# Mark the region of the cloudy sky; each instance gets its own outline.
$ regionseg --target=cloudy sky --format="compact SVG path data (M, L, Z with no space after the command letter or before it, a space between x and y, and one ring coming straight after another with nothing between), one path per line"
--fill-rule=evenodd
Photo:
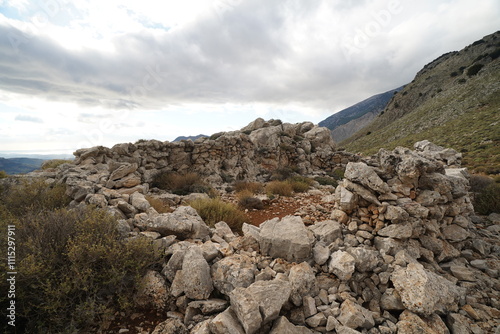
M373 95L408 83L424 65L446 52L457 50L500 28L500 2L496 0L424 0L420 1L384 0L124 0L0 0L0 151L71 152L78 148L99 145L111 146L120 142L134 142L139 139L171 140L180 135L208 134L239 129L257 117L281 119L286 122L319 121L340 110Z

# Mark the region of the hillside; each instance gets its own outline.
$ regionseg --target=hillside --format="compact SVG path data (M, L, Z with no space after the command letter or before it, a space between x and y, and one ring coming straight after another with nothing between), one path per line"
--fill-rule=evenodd
M445 54L425 66L415 77L413 81L396 94L385 110L368 126L340 144L349 151L370 154L375 153L382 147L391 149L397 146L410 146L416 141L427 139L439 145L456 148L464 155L464 165L477 172L500 173L500 65L498 56L500 55L500 31L477 41L460 51Z
M183 140L193 140L193 141L200 138L204 137L208 137L208 136L201 134L194 136L180 136L174 139L173 141L176 142Z
M10 158L8 159L4 158L0 158L0 169L11 175L14 174L21 174L28 173L35 170L39 168L45 160L41 159L25 158Z
M320 126L326 127L331 130L333 141L339 142L349 137L369 124L380 112L384 110L387 105L396 92L400 91L404 87L400 87L383 93L372 96L354 105L335 113L317 124Z

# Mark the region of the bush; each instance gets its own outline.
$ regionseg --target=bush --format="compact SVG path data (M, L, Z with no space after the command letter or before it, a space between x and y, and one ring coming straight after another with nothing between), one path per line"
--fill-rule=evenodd
M489 56L494 60L495 59L499 57L500 55L500 48L495 49L493 52L491 52Z
M256 194L262 192L263 190L263 186L262 184L258 182L253 182L239 181L234 184L234 190L237 192L245 191L246 190L252 193L252 194Z
M263 202L259 199L253 196L255 194L248 190L242 190L235 195L238 199L238 205L243 208L246 209L255 209L260 210L264 208L264 206Z
M326 177L320 176L314 178L320 185L329 185L335 187L339 186L338 185L338 183L336 179L332 177L324 176Z
M87 207L83 209L70 211L63 209L51 212L28 213L16 222L16 258L17 268L16 313L18 317L16 324L21 332L34 333L52 333L89 332L90 327L98 320L102 320L118 311L131 311L133 304L133 297L139 286L139 280L150 266L159 265L161 258L154 248L150 240L145 238L138 238L128 242L120 241L116 226L116 220L102 210ZM5 289L6 280L2 276L1 289ZM3 294L0 298L6 298Z
M73 162L72 160L54 159L53 160L49 160L44 162L41 167L44 170L52 168L55 168L63 164L67 163L71 163Z
M315 181L311 179L303 176L295 176L290 178L286 181L292 186L292 190L295 192L299 193L306 192L313 183Z
M218 198L211 198L207 199L196 199L188 204L195 209L206 224L213 228L217 222L223 221L227 223L234 232L241 233L241 229L244 222L249 223L249 218L233 204L224 202Z
M476 75L484 66L483 64L475 64L473 65L467 69L467 74L469 77L472 76Z
M292 196L293 189L291 184L289 182L283 181L271 181L273 182L269 182L266 186L266 190L268 194L278 195L283 196Z
M5 171L1 170L0 171L0 179L7 178L8 176L8 175Z
M146 199L155 210L159 213L169 213L173 212L169 204L162 200L163 199L153 197L151 196L145 196Z
M294 168L288 167L283 167L275 170L272 174L270 179L273 180L283 181L290 178L295 174L296 174L296 170Z
M492 183L487 186L475 196L474 203L474 207L476 212L480 214L487 215L491 213L500 213L500 183Z
M192 193L210 193L210 187L204 183L200 176L196 173L189 173L181 174L173 172L164 172L158 174L154 177L152 182L152 186L164 190L170 191L175 194L180 195L186 195Z
M26 212L40 212L46 210L52 210L62 208L66 206L70 203L71 199L65 194L66 190L66 186L63 184L56 184L48 185L45 180L40 178L41 179L23 179L19 185L14 185L4 191L0 198L10 212L17 216L21 216Z
M469 182L470 186L470 191L474 193L478 193L494 182L494 180L487 176L479 175L471 175Z

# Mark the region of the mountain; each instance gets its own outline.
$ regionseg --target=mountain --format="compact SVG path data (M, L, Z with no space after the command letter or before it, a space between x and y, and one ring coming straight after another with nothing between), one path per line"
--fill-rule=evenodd
M208 136L201 134L200 135L192 136L180 136L174 139L174 142L177 142L183 140L190 140L195 141L197 139L204 137L208 137Z
M21 174L28 173L35 170L40 168L42 164L45 160L44 159L24 158L10 158L8 159L4 158L0 158L0 170L6 171L5 172L10 175L15 174Z
M439 145L458 149L463 155L463 164L476 172L483 172L493 174L500 173L500 32L498 31L475 42L459 51L446 53L428 64L416 74L414 80L397 93L384 110L367 126L339 144L349 151L373 154L383 147L391 149L397 146L411 147L415 142L426 139Z
M383 93L375 95L356 104L340 111L330 116L317 124L320 126L326 127L331 130L333 139L337 142L344 140L370 123L387 105L396 92L400 91L404 87L400 87Z

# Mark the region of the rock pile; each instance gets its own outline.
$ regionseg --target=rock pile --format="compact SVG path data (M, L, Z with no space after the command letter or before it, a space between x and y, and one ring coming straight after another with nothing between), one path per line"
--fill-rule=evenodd
M392 151L381 150L374 158L347 164L344 179L335 192L335 206L330 219L306 227L300 217L292 216L266 221L259 227L244 224L242 236L235 235L223 221L210 230L190 207L181 207L172 213L159 215L152 221L146 219L141 227L145 232L130 232L128 237L149 237L169 255L161 273L152 271L144 277L143 289L137 297L141 304L167 312L168 318L155 329L154 334L180 333L205 334L302 333L383 333L494 333L500 324L499 231L497 224L480 230L469 199L467 172L463 169L448 169L448 163L459 164L460 154L421 141L415 145L416 151L398 147ZM133 195L134 201L141 200L141 195Z

